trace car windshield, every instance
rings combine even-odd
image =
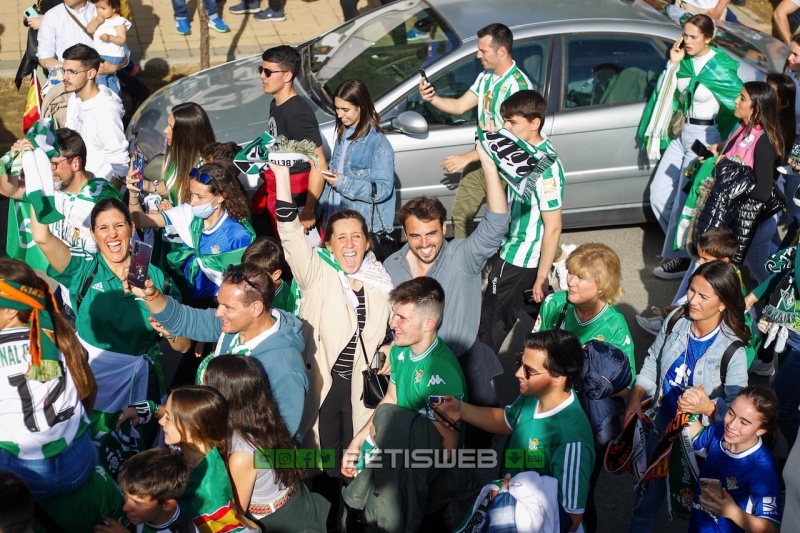
[[[427,66],[451,53],[460,46],[461,40],[435,10],[422,0],[408,2],[397,2],[375,14],[358,18],[329,32],[313,43],[308,50],[312,76],[330,97],[342,82],[348,79],[360,79],[366,84],[374,100],[379,99],[400,84],[418,73],[418,68]]]

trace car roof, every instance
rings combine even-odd
[[[582,20],[596,20],[645,21],[666,22],[665,17],[644,3],[631,0],[515,0],[490,1],[484,0],[468,2],[464,0],[427,0],[431,6],[441,13],[458,35],[466,41],[474,37],[477,30],[493,22],[505,24],[513,30],[536,24]]]

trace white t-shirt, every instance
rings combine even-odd
[[[710,90],[701,84],[699,84],[694,92],[692,99],[693,104],[688,113],[688,117],[699,119],[711,119],[715,118],[719,111],[720,105],[716,98]],[[716,53],[713,49],[707,53],[700,57],[692,57],[692,62],[696,75],[700,72]],[[690,78],[677,78],[677,84],[678,90],[682,93],[688,88]]]
[[[101,35],[106,35],[117,36],[116,28],[119,26],[125,26],[126,30],[130,30],[131,24],[128,20],[117,14],[115,17],[105,20],[97,29],[94,34],[94,47],[101,56],[117,57],[119,58],[127,56],[126,52],[125,45],[118,45],[112,42],[105,42],[100,39]]]

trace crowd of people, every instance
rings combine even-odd
[[[308,148],[301,154],[246,154],[234,143],[219,143],[203,106],[188,101],[173,107],[167,119],[165,157],[159,176],[145,178],[139,148],[125,140],[113,69],[125,62],[125,23],[117,0],[70,0],[48,11],[38,31],[51,31],[39,53],[41,66],[61,75],[66,107],[53,107],[0,161],[0,192],[28,217],[37,256],[0,259],[0,484],[0,531],[25,531],[33,518],[42,531],[308,531],[599,531],[594,495],[601,470],[630,471],[636,476],[630,531],[653,531],[662,502],[689,519],[689,532],[800,530],[797,432],[800,428],[800,335],[797,323],[796,249],[800,218],[794,205],[800,165],[796,111],[800,40],[793,40],[787,73],[741,83],[735,60],[713,45],[715,12],[683,16],[683,30],[651,95],[638,132],[643,152],[658,162],[651,186],[651,206],[666,236],[657,278],[684,278],[674,300],[654,317],[637,316],[637,323],[657,336],[638,370],[629,325],[615,305],[623,294],[620,257],[605,243],[561,245],[561,212],[566,186],[556,140],[542,135],[547,104],[512,58],[513,34],[499,22],[477,30],[478,58],[485,69],[461,98],[443,98],[424,77],[418,84],[424,102],[452,115],[478,108],[475,150],[443,160],[443,169],[464,172],[453,212],[455,239],[446,240],[448,214],[439,199],[419,196],[398,207],[394,185],[394,156],[364,82],[345,79],[333,94],[337,130],[328,162],[314,112],[293,87],[302,58],[292,46],[265,50],[258,73],[270,102],[268,136]],[[521,310],[536,320],[515,360],[519,396],[501,408],[492,380],[504,372],[498,355]],[[492,448],[495,436],[508,436],[494,482],[482,490],[463,452]],[[261,167],[261,189],[249,199],[233,162],[243,156]],[[397,450],[436,453],[446,464],[393,461]],[[398,219],[407,242],[389,249],[381,245]],[[169,381],[160,361],[165,352],[184,354]],[[772,449],[781,435],[790,449],[782,475]],[[778,368],[771,388],[748,385],[748,373],[771,376]],[[85,20],[102,47],[71,26],[77,13]],[[259,10],[258,2],[244,2],[231,11]],[[787,235],[781,240],[777,227],[785,210]],[[749,273],[759,286],[748,292],[742,277]],[[482,221],[472,223],[485,202]]]

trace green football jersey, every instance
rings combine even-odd
[[[588,494],[590,478],[595,459],[594,439],[588,419],[573,391],[568,400],[549,412],[537,412],[539,402],[536,397],[519,396],[513,404],[505,407],[505,420],[512,433],[507,442],[503,465],[500,472],[501,478],[507,473],[515,474],[526,470],[553,477],[558,481],[558,500],[568,513],[579,514],[584,512]]]
[[[465,381],[461,367],[452,350],[437,336],[429,348],[417,356],[413,355],[410,347],[393,346],[390,351],[391,371],[390,379],[395,384],[397,392],[397,405],[409,409],[417,411],[433,420],[434,418],[427,406],[427,398],[431,395],[451,395],[459,399],[465,399],[466,393]]]
[[[604,341],[618,348],[627,355],[630,364],[632,377],[631,385],[633,385],[636,375],[633,341],[625,318],[614,306],[606,304],[598,314],[584,322],[579,319],[574,306],[570,305],[561,328],[575,334],[581,344],[594,340]],[[547,296],[541,305],[540,310],[532,332],[552,330],[555,326],[559,316],[567,300],[567,292],[557,292]]]

